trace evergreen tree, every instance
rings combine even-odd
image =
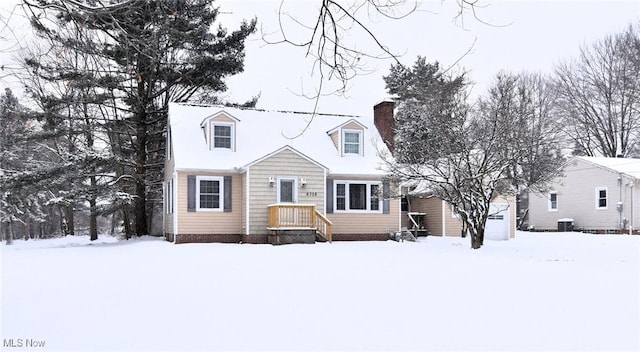
[[[21,224],[24,238],[28,239],[31,231],[30,226],[32,222],[45,222],[46,216],[43,207],[45,190],[37,187],[31,187],[39,177],[38,173],[32,171],[40,162],[37,149],[30,142],[33,134],[34,126],[33,122],[26,117],[25,110],[20,105],[10,89],[6,87],[5,94],[0,97],[0,226],[8,245],[14,240],[15,224]]]
[[[448,77],[444,74],[437,63],[429,64],[420,57],[411,69],[400,65],[392,66],[390,76],[384,77],[389,92],[395,94],[399,101],[395,124],[394,156],[386,159],[391,175],[401,180],[420,184],[423,189],[449,203],[462,222],[462,236],[470,234],[472,248],[477,249],[483,245],[485,226],[491,210],[491,204],[497,196],[508,196],[517,194],[520,184],[529,187],[540,187],[550,179],[545,168],[539,169],[540,164],[552,160],[542,155],[556,146],[538,146],[533,142],[525,139],[544,136],[549,120],[546,103],[542,104],[537,96],[538,88],[526,85],[526,79],[521,81],[522,85],[518,86],[515,80],[499,78],[497,82],[490,90],[487,98],[481,99],[474,109],[468,105],[464,75]]]
[[[91,1],[67,2],[59,0],[39,0],[29,6],[37,14],[31,21],[40,34],[68,50],[88,58],[95,64],[67,79],[72,85],[81,79],[90,86],[84,88],[94,93],[81,99],[95,99],[88,103],[98,105],[99,112],[109,117],[103,126],[116,163],[113,167],[121,193],[119,199],[134,199],[133,228],[129,226],[130,215],[125,200],[123,217],[127,234],[148,235],[154,211],[160,210],[162,171],[164,157],[167,107],[170,101],[187,101],[213,99],[217,93],[225,90],[224,78],[243,71],[244,40],[255,31],[256,21],[242,23],[239,30],[230,33],[222,27],[212,30],[219,9],[212,7],[210,0],[148,0],[114,1],[100,5]],[[43,20],[53,12],[56,25],[49,27]],[[42,64],[39,56],[29,60],[33,68]],[[65,35],[71,29],[80,34],[76,37]]]

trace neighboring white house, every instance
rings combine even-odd
[[[626,233],[637,232],[636,228],[640,226],[639,206],[640,196],[640,159],[624,158],[592,157],[574,157],[565,164],[563,176],[558,177],[552,182],[551,189],[544,194],[530,193],[529,198],[529,224],[535,231],[558,231],[560,221],[562,226],[571,223],[574,230],[596,233]]]

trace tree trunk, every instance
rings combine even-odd
[[[70,235],[75,235],[74,214],[74,210],[72,205],[70,205],[65,207],[65,227],[63,228],[65,236]]]
[[[24,228],[24,232],[23,236],[25,241],[27,241],[30,239],[31,235],[31,227],[28,219],[27,221],[25,221],[23,226]]]
[[[90,179],[91,188],[91,192],[89,201],[90,209],[90,240],[93,241],[98,239],[97,220],[97,197],[96,193],[97,183],[96,176],[91,176]],[[94,172],[95,175],[95,169]]]
[[[135,119],[136,123],[136,145],[135,182],[135,192],[136,196],[134,206],[135,227],[137,236],[148,235],[147,218],[147,199],[145,179],[146,178],[147,144],[147,113],[144,99],[137,108]],[[145,83],[143,77],[138,80],[138,97],[145,97]],[[144,71],[145,63],[139,63],[140,66]]]
[[[131,225],[129,215],[129,210],[127,206],[125,204],[122,209],[123,224],[125,233],[125,236],[127,240],[131,238],[133,234],[132,233]]]
[[[111,216],[111,221],[110,236],[112,236],[113,237],[115,233],[115,227],[117,220],[117,212],[114,212]]]
[[[13,242],[13,223],[14,222],[10,221],[8,223],[8,232],[6,236],[6,243],[7,245],[11,245]]]
[[[482,244],[480,240],[478,235],[472,233],[471,238],[471,243],[472,249],[477,249],[481,248]]]
[[[472,249],[478,249],[482,247],[484,240],[484,226],[476,226],[476,227],[471,230],[470,229],[471,237],[471,243]]]

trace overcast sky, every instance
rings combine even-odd
[[[431,61],[439,61],[445,68],[459,61],[455,70],[466,70],[470,80],[475,83],[473,94],[482,94],[499,70],[518,72],[522,71],[550,73],[558,62],[576,57],[580,46],[592,43],[609,34],[620,32],[631,23],[640,21],[640,0],[623,1],[512,1],[480,0],[479,4],[487,6],[477,8],[478,18],[492,25],[482,23],[467,13],[462,24],[454,18],[458,9],[455,0],[422,1],[420,9],[402,20],[385,20],[379,17],[366,18],[366,24],[382,43],[395,53],[400,54],[399,59],[403,64],[412,65],[419,54]],[[229,91],[225,94],[229,100],[244,101],[260,93],[258,107],[267,109],[311,111],[315,102],[299,95],[303,93],[311,94],[318,88],[318,77],[313,71],[313,60],[305,57],[305,50],[285,44],[266,45],[261,34],[267,34],[267,38],[277,41],[279,0],[224,0],[215,2],[221,7],[220,19],[229,30],[237,28],[241,19],[258,18],[260,29],[247,43],[245,72],[229,80]],[[387,97],[382,76],[388,74],[392,60],[374,60],[363,58],[363,62],[370,71],[351,80],[346,96],[325,96],[320,100],[319,111],[345,114],[370,115],[373,105]],[[318,0],[285,0],[285,11],[306,24],[312,24],[317,12]],[[355,34],[348,39],[366,51],[376,53],[374,43],[364,37]],[[289,34],[304,38],[305,32],[290,22],[284,27]],[[6,53],[0,56],[3,65],[8,62]],[[5,87],[10,81],[4,77],[0,84]],[[9,4],[8,0],[3,0],[1,5],[5,10]]]
[[[467,13],[463,25],[454,19],[458,9],[455,0],[423,1],[419,11],[402,20],[386,21],[376,18],[368,24],[372,30],[391,51],[403,54],[399,60],[406,65],[413,65],[418,55],[424,56],[430,61],[438,61],[445,67],[452,65],[466,53],[475,41],[472,50],[458,62],[458,70],[467,70],[469,79],[476,83],[472,93],[481,94],[499,70],[541,72],[550,73],[556,63],[576,56],[581,45],[591,43],[607,35],[621,31],[631,23],[640,21],[640,1],[478,1],[486,6],[477,8],[478,18],[494,26],[481,23]],[[311,92],[317,87],[317,81],[310,77],[313,61],[304,59],[304,50],[290,47],[285,44],[266,46],[258,34],[248,44],[245,73],[231,79],[229,94],[239,100],[261,93],[258,107],[270,109],[289,109],[309,111],[313,108],[313,102],[296,94],[302,91]],[[331,96],[322,98],[319,110],[325,112],[369,115],[373,105],[387,97],[382,76],[388,74],[392,60],[369,60],[367,65],[375,71],[352,80],[346,97]],[[233,13],[224,15],[226,23],[256,15],[265,33],[278,32],[277,12],[281,1],[228,1],[221,1],[222,9]],[[317,12],[317,0],[288,2],[287,10],[308,20]],[[372,48],[374,44],[361,37],[361,47]]]

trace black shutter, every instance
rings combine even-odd
[[[231,212],[232,210],[232,177],[230,176],[224,176],[224,201],[223,199],[224,207],[224,212]]]
[[[195,212],[196,210],[196,176],[192,175],[188,175],[187,178],[188,199],[187,202],[187,211],[190,212]]]
[[[389,181],[383,181],[383,213],[385,214],[389,214],[390,212],[390,186]]]
[[[326,179],[326,192],[325,196],[326,204],[326,213],[333,213],[333,180]]]

